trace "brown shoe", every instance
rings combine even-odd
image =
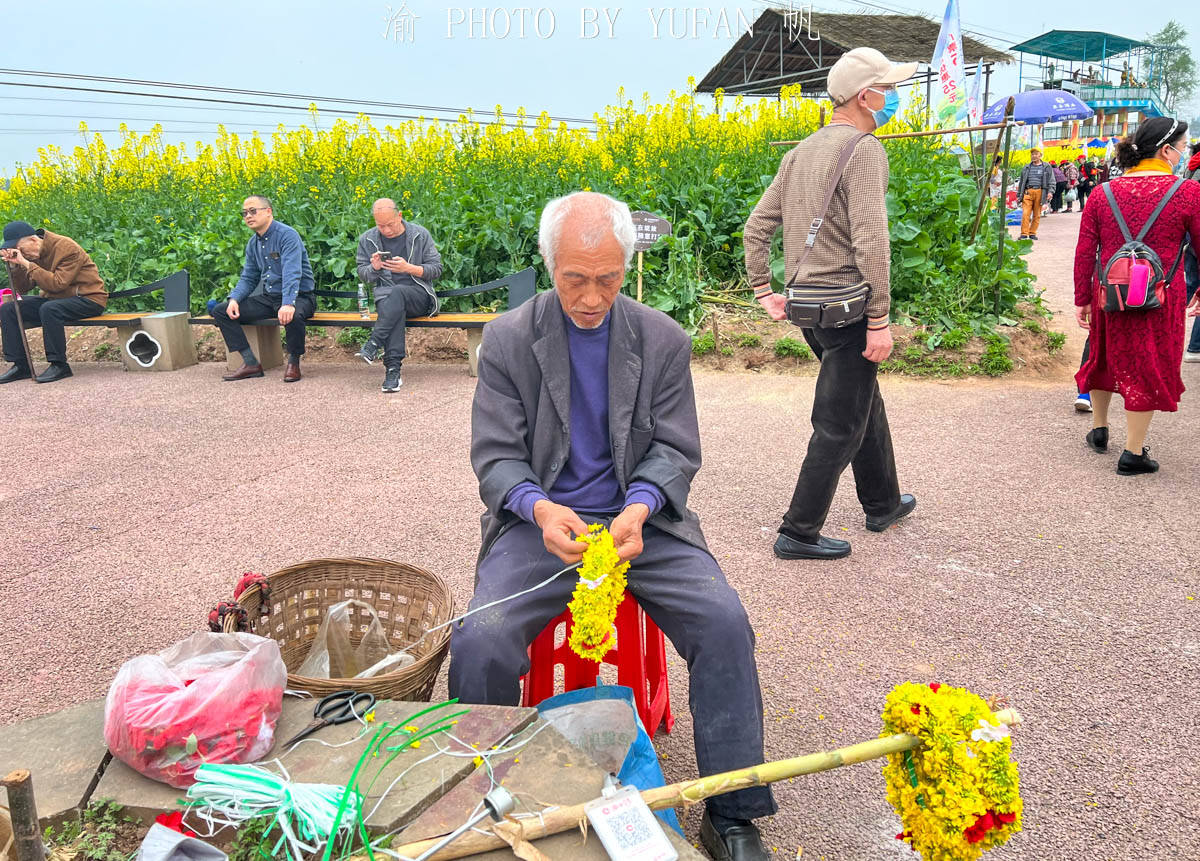
[[[259,378],[264,377],[264,370],[260,363],[253,365],[245,365],[237,371],[223,375],[222,379],[225,381],[235,381],[253,378]]]
[[[286,366],[283,378],[284,383],[289,383],[299,381],[302,377],[299,364],[290,362]]]

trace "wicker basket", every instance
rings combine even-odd
[[[346,689],[369,691],[379,699],[428,701],[450,644],[449,626],[427,636],[412,652],[416,662],[397,671],[365,679],[314,679],[293,674],[306,657],[329,607],[343,600],[358,599],[374,606],[393,646],[401,649],[417,641],[426,630],[453,617],[453,594],[443,579],[424,569],[407,564],[371,558],[335,558],[306,561],[268,575],[270,612],[261,616],[261,589],[256,585],[244,590],[237,603],[246,610],[251,632],[277,641],[288,672],[288,688],[309,691],[315,698]],[[368,617],[352,607],[352,643],[357,645],[367,625]],[[236,628],[234,613],[225,618],[226,631]]]

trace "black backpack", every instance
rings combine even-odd
[[[1171,283],[1182,259],[1186,242],[1181,243],[1179,252],[1169,272],[1164,275],[1163,264],[1157,252],[1142,241],[1154,224],[1166,205],[1186,180],[1179,176],[1159,202],[1136,237],[1133,237],[1116,201],[1109,183],[1102,184],[1103,192],[1125,241],[1102,268],[1100,254],[1097,250],[1096,267],[1098,280],[1105,293],[1104,311],[1109,312],[1156,309],[1162,306],[1166,286]],[[1137,284],[1130,288],[1135,263],[1149,267],[1150,272],[1144,290]]]

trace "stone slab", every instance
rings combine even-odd
[[[27,768],[32,777],[38,814],[44,828],[77,817],[80,804],[107,751],[103,738],[104,699],[99,699],[53,714],[0,728],[0,775]]]
[[[196,364],[198,360],[194,341],[186,312],[161,312],[144,316],[138,321],[139,329],[121,329],[121,356],[126,368],[134,372],[157,371],[170,371]],[[144,366],[131,352],[131,346],[140,351],[140,358],[150,364]]]
[[[467,746],[474,742],[485,749],[529,725],[536,717],[536,710],[495,706],[452,706],[442,710],[445,714],[468,708],[452,732],[463,744],[439,737],[439,744],[465,754],[458,757],[441,756],[426,762],[420,762],[438,749],[430,738],[418,749],[403,751],[383,769],[386,753],[366,767],[359,780],[364,789],[379,774],[364,809],[371,811],[386,790],[386,799],[367,823],[381,832],[398,828],[414,819],[475,768]],[[275,733],[276,743],[263,761],[279,759],[295,783],[347,784],[372,734],[356,723],[325,727],[286,751],[280,743],[291,739],[312,721],[313,700],[285,698],[283,712]],[[93,797],[112,799],[145,823],[161,812],[173,809],[186,792],[149,779],[114,759],[103,776]],[[376,706],[376,725],[405,723],[430,703],[384,701]],[[427,726],[437,712],[417,720],[416,725]]]
[[[590,757],[565,739],[559,732],[539,719],[524,730],[510,743],[509,747],[528,741],[510,755],[493,759],[491,777],[482,765],[436,802],[398,836],[397,844],[415,842],[446,834],[466,821],[491,786],[492,779],[511,791],[517,799],[516,814],[536,813],[550,805],[575,805],[599,797],[606,774]],[[594,835],[585,841],[578,831],[551,836],[535,841],[534,845],[550,858],[569,858],[573,861],[606,861],[609,857]],[[705,857],[671,829],[663,829],[682,859],[701,859]],[[503,849],[473,857],[499,860],[512,857],[511,850]]]
[[[282,327],[268,325],[244,325],[243,330],[246,336],[248,344],[265,370],[283,366],[284,358],[281,337]],[[230,353],[227,348],[227,367],[230,372],[237,371],[244,365],[244,361],[239,353]]]

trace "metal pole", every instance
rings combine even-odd
[[[931,66],[926,75],[926,129],[931,125],[931,111],[932,85],[933,71]]]
[[[998,247],[997,272],[1003,267],[1005,242],[1008,237],[1006,221],[1006,198],[1011,150],[1012,127],[1010,125],[1005,132],[1004,156],[1002,172],[1002,182],[999,196],[998,217]],[[1010,97],[1006,105],[1005,116],[1006,121],[1011,121],[1015,108],[1015,99]],[[996,304],[995,312],[999,314],[1000,291],[997,281]]]
[[[637,300],[640,303],[643,299],[643,268],[644,252],[642,251],[638,251]]]
[[[31,775],[28,770],[19,770],[11,773],[0,782],[6,788],[13,831],[13,842],[16,861],[45,861],[45,850],[41,837],[33,790]]]

